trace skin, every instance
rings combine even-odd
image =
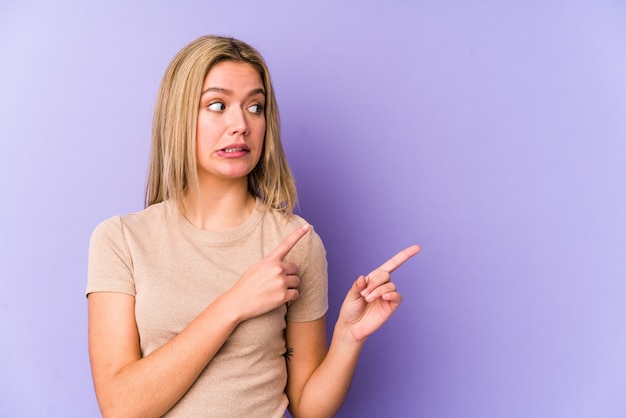
[[[298,297],[299,279],[296,266],[283,260],[296,243],[310,231],[310,225],[303,225],[295,230],[266,257],[246,271],[234,286],[209,305],[178,335],[148,356],[141,357],[134,307],[134,296],[104,292],[90,294],[88,298],[89,319],[89,349],[96,393],[103,417],[161,416],[171,408],[186,392],[240,322],[265,313]],[[213,230],[228,229],[242,224],[253,211],[255,198],[247,192],[247,175],[257,163],[262,150],[265,127],[263,85],[257,72],[248,64],[224,62],[215,66],[206,77],[199,109],[197,131],[197,150],[199,190],[190,190],[184,197],[186,217],[198,227]],[[330,417],[336,414],[347,394],[363,343],[395,312],[402,300],[389,274],[420,250],[418,246],[412,246],[403,250],[366,276],[360,276],[353,284],[343,302],[330,345],[327,350],[326,335],[326,318],[304,323],[287,322],[286,345],[294,350],[287,364],[288,378],[286,393],[290,401],[290,412],[296,417]]]
[[[205,79],[202,88],[196,132],[197,138],[196,150],[198,179],[200,187],[200,194],[193,189],[184,196],[186,215],[190,221],[200,228],[211,230],[220,230],[233,228],[241,224],[253,211],[255,198],[247,192],[247,174],[253,170],[259,160],[262,150],[265,132],[265,120],[263,108],[265,101],[263,83],[258,73],[251,65],[231,62],[225,62],[215,65]],[[242,147],[246,150],[227,153],[226,149],[235,150]]]

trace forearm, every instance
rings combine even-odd
[[[98,400],[104,417],[162,416],[184,395],[236,327],[238,320],[228,310],[228,305],[221,297],[210,305],[179,334],[161,347],[147,356],[128,363],[122,367],[110,369],[100,373],[98,379],[94,378]]]
[[[302,393],[296,405],[291,408],[292,413],[296,418],[309,417],[333,417],[338,412],[348,393],[364,341],[357,341],[350,335],[348,330],[337,325],[336,324],[328,352],[323,360],[310,377],[303,388]]]
[[[309,354],[304,356],[302,361],[295,362],[298,353],[294,353],[294,365],[288,366],[290,380],[287,386],[291,413],[297,417],[333,417],[339,409],[347,395],[364,341],[385,323],[401,303],[402,297],[396,290],[396,286],[390,279],[390,273],[419,251],[419,247],[415,245],[403,250],[366,276],[360,276],[353,284],[343,302],[330,346],[325,356],[321,355],[320,342],[324,339],[319,336],[325,332],[319,327],[325,322],[313,321],[313,326],[293,325],[288,328],[288,342]]]

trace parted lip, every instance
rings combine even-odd
[[[235,144],[226,145],[228,146],[224,147],[219,151],[240,150],[245,151],[249,151],[249,147],[246,144],[242,143],[233,143]]]

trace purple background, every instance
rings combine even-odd
[[[0,287],[0,417],[98,417],[87,356],[85,284],[88,240],[93,227],[107,216],[141,210],[152,112],[157,87],[166,65],[179,48],[204,33],[230,34],[248,41],[260,49],[271,67],[281,109],[285,147],[299,185],[301,212],[317,229],[326,243],[330,261],[331,326],[350,283],[408,244],[419,243],[424,251],[394,274],[406,300],[392,320],[367,343],[353,385],[340,417],[626,417],[626,5],[621,1],[493,1],[227,2],[27,1],[0,2]]]

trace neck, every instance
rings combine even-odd
[[[207,230],[217,231],[235,228],[243,224],[253,212],[257,199],[249,193],[247,183],[239,182],[238,184],[227,187],[202,187],[196,188],[192,186],[185,194],[183,200],[186,218],[195,226]]]

